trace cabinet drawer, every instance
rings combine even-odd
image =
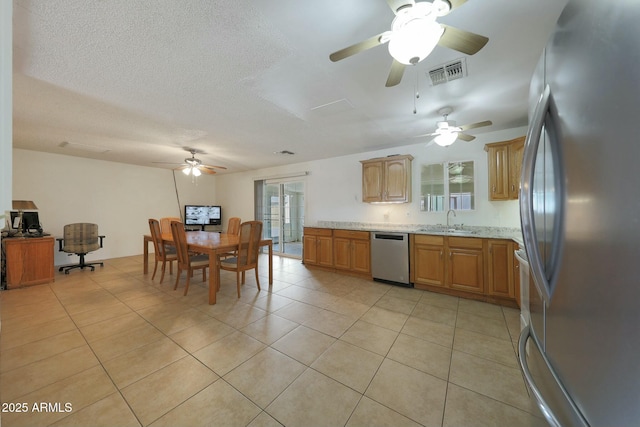
[[[323,236],[328,237],[332,236],[332,229],[321,228],[305,227],[304,230],[304,235]]]
[[[341,230],[334,230],[333,235],[334,237],[339,238],[355,239],[368,240],[370,239],[370,235],[368,231]]]
[[[444,243],[444,236],[430,235],[422,235],[416,234],[414,238],[414,243],[416,244],[439,245],[443,245]]]
[[[483,245],[483,239],[478,238],[456,237],[448,237],[449,248],[450,247],[473,248],[478,249],[482,249]]]

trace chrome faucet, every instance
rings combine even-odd
[[[455,210],[451,209],[447,211],[447,229],[450,229],[450,214],[453,213],[453,216],[456,217],[456,215]]]

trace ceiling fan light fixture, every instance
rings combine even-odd
[[[434,142],[439,145],[444,147],[453,144],[457,138],[457,133],[455,132],[443,132],[439,134],[434,138]]]
[[[195,167],[193,167],[191,171],[192,175],[196,177],[197,177],[201,175],[201,172],[199,168]]]
[[[182,171],[186,176],[190,175],[191,171],[192,168],[190,167],[186,167],[188,168],[182,169]]]
[[[397,61],[406,65],[414,65],[426,58],[433,50],[442,36],[444,28],[435,21],[436,17],[431,3],[427,2],[420,2],[411,7],[400,10],[397,15],[392,24],[392,33],[388,45],[390,55]]]

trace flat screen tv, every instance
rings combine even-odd
[[[201,226],[210,225],[221,225],[221,206],[201,205],[185,205],[185,225],[197,225]]]

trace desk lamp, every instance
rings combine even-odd
[[[17,200],[12,200],[12,209],[18,210],[19,218],[18,232],[14,235],[17,237],[22,237],[23,235],[22,229],[23,215],[23,210],[37,210],[37,207],[33,201]]]

